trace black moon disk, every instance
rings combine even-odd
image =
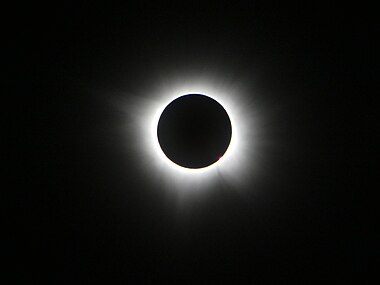
[[[157,130],[158,141],[163,152],[172,162],[183,167],[193,169],[206,167],[218,161],[226,151],[231,141],[232,128],[230,119],[224,108],[215,100],[207,96],[199,94],[189,94],[180,97],[171,102],[164,110],[159,119]]]

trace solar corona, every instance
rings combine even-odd
[[[137,97],[127,108],[133,123],[128,125],[128,139],[135,138],[133,153],[130,158],[134,159],[140,170],[146,177],[146,182],[150,182],[153,187],[163,187],[171,191],[181,191],[190,192],[200,190],[204,190],[221,181],[236,186],[240,185],[244,186],[246,182],[252,175],[255,154],[257,129],[254,118],[255,108],[251,108],[252,103],[245,94],[244,88],[207,76],[201,79],[188,77],[186,79],[180,78],[153,83],[142,90],[142,95]]]

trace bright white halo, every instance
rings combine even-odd
[[[258,129],[254,123],[254,109],[252,109],[252,103],[244,93],[244,89],[241,85],[224,83],[217,80],[212,80],[208,77],[203,79],[187,77],[169,82],[164,80],[145,89],[142,98],[135,98],[135,104],[128,104],[128,108],[131,115],[132,125],[128,125],[129,130],[128,135],[136,138],[133,153],[134,159],[141,168],[143,176],[154,186],[176,191],[182,191],[203,190],[219,183],[226,183],[234,186],[245,185],[247,180],[252,176],[256,143],[255,138]],[[157,128],[160,116],[169,103],[177,98],[189,94],[200,94],[210,97],[221,104],[229,116],[232,127],[232,133],[230,145],[223,156],[215,163],[207,167],[196,169],[185,168],[176,164],[166,157],[159,144],[157,133]]]

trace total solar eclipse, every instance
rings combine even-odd
[[[157,135],[160,147],[164,153],[171,161],[180,166],[193,169],[204,168],[217,162],[227,150],[231,140],[232,128],[230,119],[225,109],[215,100],[207,96],[200,94],[187,94],[176,99],[167,105],[160,117],[157,128]]]

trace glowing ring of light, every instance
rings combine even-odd
[[[186,190],[193,189],[204,189],[219,180],[227,181],[234,185],[243,184],[247,177],[252,175],[253,156],[255,145],[254,138],[256,130],[252,113],[250,100],[237,88],[215,82],[209,78],[206,83],[206,80],[175,80],[171,82],[162,82],[145,90],[146,94],[140,98],[136,99],[135,104],[130,104],[129,109],[135,119],[132,133],[129,134],[137,137],[135,144],[134,155],[142,170],[149,178],[155,186],[163,186],[171,190],[176,189]],[[232,132],[230,144],[224,155],[216,162],[206,167],[195,169],[185,168],[176,164],[166,157],[159,144],[157,133],[157,128],[160,116],[169,103],[186,94],[203,94],[215,100],[223,106],[229,116],[232,128]]]

